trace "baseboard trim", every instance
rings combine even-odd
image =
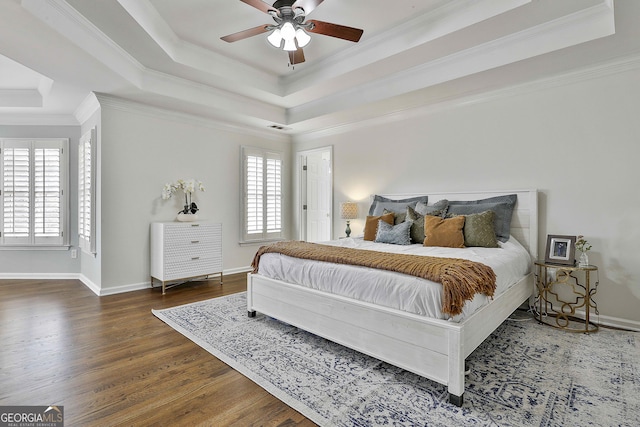
[[[41,280],[50,279],[67,280],[80,279],[80,274],[76,273],[0,273],[0,279],[29,280]]]
[[[139,290],[148,289],[152,287],[150,281],[139,283],[106,288],[100,288],[98,292],[92,287],[85,283],[88,286],[98,295],[101,296],[111,295]],[[232,269],[224,270],[222,273],[224,282],[224,276],[230,275],[250,272],[252,269],[248,266],[246,267],[241,267]],[[191,281],[206,280],[204,278],[202,279],[194,279]],[[211,275],[213,279],[216,276]]]
[[[85,276],[81,274],[80,273],[79,279],[82,283],[98,296],[100,296],[100,287]]]
[[[114,287],[100,288],[98,296],[104,296],[117,294],[147,289],[151,288],[151,282],[142,282],[138,283],[118,286]]]

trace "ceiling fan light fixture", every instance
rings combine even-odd
[[[286,51],[296,51],[297,49],[294,39],[284,39],[284,46],[282,49]]]
[[[299,48],[302,48],[308,45],[311,40],[311,38],[302,28],[298,28],[296,31],[296,37],[297,43]]]
[[[310,43],[312,37],[309,33],[319,34],[358,43],[364,30],[322,21],[313,20],[305,22],[308,13],[309,13],[325,0],[277,0],[271,5],[264,0],[240,0],[241,2],[253,7],[269,15],[275,23],[255,27],[221,37],[223,41],[230,43],[245,39],[259,34],[270,33],[266,38],[269,44],[274,47],[288,52],[289,62],[291,66],[305,62],[304,48]]]
[[[296,31],[292,23],[290,22],[285,22],[282,26],[280,31],[282,37],[285,41],[285,46],[287,41],[291,41],[291,42],[295,39],[296,35]]]
[[[283,38],[281,32],[280,28],[275,28],[272,32],[267,38],[268,42],[273,46],[277,48],[281,48]]]

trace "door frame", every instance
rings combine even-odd
[[[305,176],[302,172],[303,162],[303,158],[312,153],[325,152],[329,152],[330,158],[329,166],[331,171],[330,177],[329,200],[330,209],[329,210],[329,229],[330,239],[333,239],[333,188],[334,184],[333,161],[333,146],[326,146],[313,149],[296,151],[295,156],[296,160],[295,173],[295,182],[297,187],[296,196],[296,207],[295,212],[298,219],[296,230],[298,240],[306,240],[307,228],[306,213],[303,207],[306,201],[306,185]]]

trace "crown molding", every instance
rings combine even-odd
[[[95,93],[96,97],[102,109],[109,108],[130,113],[140,114],[150,117],[174,121],[179,123],[205,127],[221,131],[237,133],[282,142],[290,142],[292,138],[288,135],[243,125],[239,125],[224,121],[190,114],[151,105],[105,94]]]
[[[375,117],[346,122],[336,126],[328,126],[322,129],[301,132],[293,135],[292,139],[294,143],[302,143],[345,133],[368,127],[421,117],[465,106],[485,103],[510,97],[514,97],[598,79],[621,73],[640,70],[640,54],[634,54],[587,67],[550,77],[478,94],[468,94],[453,98],[447,97],[436,99],[431,99],[422,104],[409,106],[388,111]]]
[[[63,0],[22,0],[22,5],[25,9],[61,34],[140,90],[146,91],[156,95],[172,97],[182,101],[200,103],[204,108],[221,109],[238,114],[247,114],[251,117],[268,122],[285,123],[285,112],[283,107],[230,91],[222,87],[216,87],[171,75],[145,67],[108,37],[87,19]]]
[[[139,82],[144,68],[139,62],[103,33],[91,22],[63,0],[22,0],[21,5],[30,13],[58,32],[121,76],[131,82]]]
[[[248,81],[255,88],[264,92],[281,96],[282,91],[277,77],[272,74],[259,70],[215,52],[193,44],[180,38],[162,17],[155,7],[147,0],[116,0],[120,4],[157,45],[161,49],[175,62],[192,68],[210,73],[215,73],[217,77],[230,83],[246,85]]]
[[[9,114],[0,114],[0,125],[13,126],[78,126],[79,124],[74,116],[70,114],[48,114],[26,113],[13,113]]]
[[[337,113],[337,108],[346,111],[360,107],[364,105],[416,91],[530,58],[610,35],[615,33],[613,10],[604,3],[600,3],[596,6],[588,7],[560,18],[534,26],[525,30],[502,37],[405,70],[384,78],[364,83],[315,101],[293,107],[288,110],[289,125]]]
[[[491,18],[529,3],[533,0],[449,0],[441,6],[428,13],[417,16],[402,24],[362,41],[357,44],[342,50],[319,62],[311,68],[281,78],[282,84],[286,89],[286,97],[294,94],[325,80],[330,85],[330,80],[386,59],[389,51],[400,53],[428,43],[466,27]]]
[[[87,96],[75,110],[74,115],[79,124],[83,124],[96,112],[100,109],[100,105],[96,96],[93,92],[87,95]]]

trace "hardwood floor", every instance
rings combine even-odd
[[[170,307],[229,294],[246,290],[246,275],[225,276],[222,287],[217,279],[190,283],[171,289],[163,296],[158,288],[108,296],[98,297],[78,280],[0,280],[0,405],[64,405],[65,426],[309,426],[313,423],[177,332],[152,315],[151,310]]]

